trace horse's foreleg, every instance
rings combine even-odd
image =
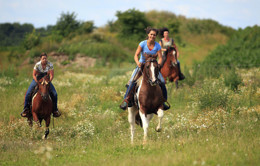
[[[131,137],[131,143],[133,144],[134,135],[135,131],[135,116],[136,108],[134,107],[128,107],[128,120],[130,125]]]
[[[33,120],[35,121],[39,128],[40,126],[41,128],[41,125],[38,118],[37,114],[33,111],[32,112]]]
[[[140,116],[142,121],[144,133],[143,144],[146,144],[147,140],[148,130],[149,124],[149,120],[151,120],[152,116],[151,114],[146,117],[145,114],[140,111],[139,112]]]
[[[49,126],[51,117],[47,117],[49,118],[45,119],[46,128],[45,133],[42,138],[43,139],[47,139],[47,137],[49,133]]]
[[[161,131],[161,127],[162,119],[164,115],[164,113],[162,109],[160,109],[157,111],[158,117],[158,121],[159,119],[158,127],[157,125],[156,131],[159,132]]]

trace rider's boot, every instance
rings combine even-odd
[[[181,71],[180,64],[178,61],[177,66],[178,64],[179,74],[179,80],[184,80],[185,78],[185,77]]]
[[[167,90],[165,84],[161,82],[160,84],[159,84],[162,90],[164,99],[166,100],[164,101],[167,101]],[[165,102],[163,104],[163,110],[167,110],[171,107],[166,104],[168,102]]]
[[[163,104],[163,110],[167,110],[171,107],[167,105],[165,101]]]
[[[53,117],[57,117],[61,116],[61,114],[58,109],[57,106],[57,96],[54,96],[51,92],[50,95],[54,105],[53,104],[53,109],[52,114],[53,112]]]
[[[25,107],[21,113],[20,115],[23,117],[27,117],[29,115],[29,111],[30,111],[29,107]]]
[[[61,114],[58,109],[57,107],[57,109],[53,109],[53,117],[57,117],[61,116]]]
[[[134,92],[136,84],[134,83],[133,87],[131,88],[133,89],[130,89],[128,94],[126,98],[124,100],[120,105],[120,108],[124,110],[127,110],[125,109],[129,106],[131,106],[131,102],[132,102],[134,96]]]

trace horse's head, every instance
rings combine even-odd
[[[154,86],[158,84],[159,83],[158,80],[159,68],[158,63],[156,59],[157,59],[157,54],[152,55],[144,54],[146,60],[144,66],[143,65],[144,70],[143,68],[143,73],[146,74],[148,81],[152,87],[153,86]]]
[[[173,47],[168,47],[166,52],[167,58],[168,59],[169,57],[170,63],[173,67],[177,66],[177,53],[175,48]]]
[[[49,75],[47,75],[45,76],[38,81],[39,92],[41,96],[44,101],[48,101],[47,100],[49,96],[50,80]]]

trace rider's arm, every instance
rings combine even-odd
[[[50,70],[49,73],[50,71],[50,83],[53,79],[54,77],[54,70]]]
[[[162,47],[162,41],[160,39],[159,43],[161,47]],[[168,49],[165,48],[161,48],[162,51],[166,51]]]
[[[142,50],[142,48],[139,44],[138,47],[135,53],[134,59],[138,67],[141,67],[141,63],[139,61],[139,56]]]
[[[158,64],[162,65],[162,55],[161,48],[158,52],[157,50],[158,58]]]
[[[33,73],[33,78],[37,83],[38,81],[36,76],[37,74],[37,72],[34,68]]]

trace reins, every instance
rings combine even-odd
[[[148,82],[151,86],[152,82],[149,76],[150,76],[147,72],[146,70],[146,74],[148,78],[147,80],[146,78],[147,84]],[[154,58],[152,59],[146,60],[144,64],[148,62],[156,62],[158,61]],[[141,70],[142,75],[144,75],[143,71]],[[158,77],[156,83],[157,85],[158,83]],[[143,70],[145,70],[144,68]]]

